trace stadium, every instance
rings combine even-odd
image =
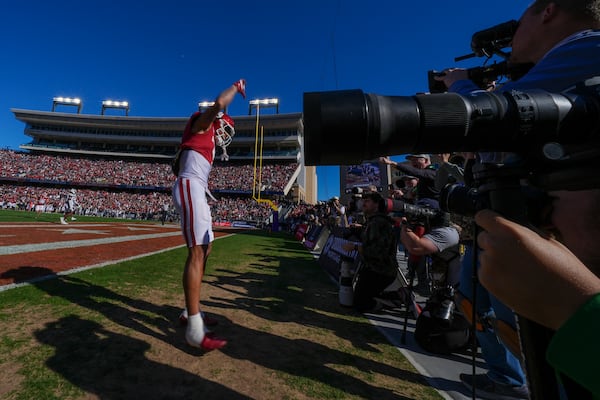
[[[357,2],[143,2],[13,2],[2,23],[6,36],[0,120],[4,111],[0,163],[0,400],[188,399],[347,399],[583,399],[600,397],[600,385],[594,370],[600,309],[599,254],[592,241],[599,233],[593,218],[600,203],[594,173],[599,113],[600,1],[535,1],[526,6],[503,1],[491,12],[491,3]],[[231,118],[219,116],[217,106],[196,120],[187,113],[210,105],[196,102],[199,94],[218,93],[223,84],[238,77],[213,102],[234,118],[237,130],[232,142],[223,142],[219,129],[233,137]],[[105,100],[97,114],[81,113],[83,105],[80,95],[95,109],[98,99],[113,97],[129,102]],[[283,96],[282,115],[274,99],[246,99],[246,78],[251,96]],[[129,101],[140,107],[141,114],[130,116]],[[330,165],[339,165],[339,183]]]
[[[0,178],[0,208],[25,214],[14,222],[1,224],[3,265],[0,271],[0,291],[11,303],[10,289],[40,291],[46,295],[88,310],[80,317],[66,316],[44,326],[31,322],[38,329],[30,334],[61,352],[64,345],[51,338],[56,329],[66,329],[91,349],[85,355],[98,363],[103,344],[76,333],[80,331],[93,336],[111,324],[134,333],[116,344],[119,355],[141,340],[163,355],[159,358],[187,370],[184,364],[195,365],[206,357],[187,349],[175,324],[181,302],[179,268],[170,268],[171,264],[182,265],[185,249],[171,199],[171,188],[175,179],[171,167],[187,118],[140,117],[120,115],[94,115],[55,111],[63,99],[49,111],[11,109],[16,119],[24,123],[24,132],[32,141],[20,146],[22,151],[0,150],[3,168]],[[398,379],[385,373],[371,358],[375,355],[366,349],[345,354],[330,353],[312,342],[297,344],[305,335],[321,335],[331,347],[340,333],[349,329],[344,317],[322,319],[310,311],[315,328],[302,327],[296,334],[286,333],[296,344],[279,339],[254,324],[240,323],[249,319],[270,320],[277,324],[306,319],[307,308],[318,307],[334,316],[348,314],[331,283],[338,283],[340,268],[339,250],[342,239],[332,234],[336,228],[316,221],[328,221],[327,205],[316,201],[316,169],[304,166],[302,113],[253,115],[251,106],[247,116],[234,116],[236,133],[227,151],[230,160],[223,162],[217,152],[208,188],[216,199],[210,203],[217,241],[213,264],[208,267],[206,307],[240,341],[247,336],[269,348],[272,340],[278,343],[271,354],[259,359],[234,343],[218,356],[210,354],[215,365],[230,365],[249,379],[263,379],[264,384],[246,381],[244,388],[224,375],[176,377],[193,381],[193,394],[204,393],[207,398],[236,398],[236,391],[257,399],[283,398],[290,389],[293,398],[344,398],[352,392],[358,398],[370,398],[376,392],[380,398],[395,398],[397,390],[411,398],[466,398],[464,391],[435,386],[428,376],[468,367],[464,360],[442,359],[425,369],[414,339],[401,346],[399,341],[403,327],[400,309],[368,322],[378,330],[362,327],[361,316],[352,316],[353,333],[344,340],[368,343],[384,355],[381,362],[393,364],[402,377],[415,367],[403,364],[406,356],[422,372],[398,385]],[[57,388],[60,398],[81,398],[81,394],[104,396],[118,390],[118,398],[134,398],[143,393],[145,398],[189,398],[190,391],[171,397],[170,386],[144,357],[134,354],[132,360],[141,360],[148,377],[142,379],[135,372],[132,379],[144,381],[147,388],[122,379],[112,367],[102,374],[71,355],[51,368],[60,375],[55,385],[62,386],[65,380],[75,388],[74,394]],[[383,192],[389,171],[381,171],[376,160],[359,165],[340,167],[342,198],[349,199],[355,187],[366,188],[373,185]],[[314,359],[314,352],[325,355],[321,362],[345,365],[348,355],[373,371],[376,387],[321,367],[307,374],[302,365]],[[313,395],[305,394],[302,383],[295,389],[279,379],[265,379],[262,370],[273,368],[286,375],[320,382]],[[66,226],[56,225],[68,191],[76,188],[78,199],[77,219]],[[258,371],[250,372],[230,358],[248,357],[260,366]],[[72,364],[77,369],[90,368],[83,378],[110,383],[88,385],[68,367]],[[278,322],[278,310],[270,308],[279,301],[284,301],[290,315]],[[302,288],[303,295],[295,299],[285,287],[291,284]],[[89,314],[105,319],[100,327],[86,324]],[[277,299],[274,303],[261,300],[262,285]],[[31,392],[19,385],[10,384],[4,393]],[[90,300],[98,295],[110,299],[104,308]],[[152,277],[150,282],[141,282],[132,268]],[[139,296],[127,290],[127,285],[145,287]],[[173,346],[183,353],[166,356],[165,347]],[[152,291],[165,305],[163,311],[149,295]],[[264,270],[279,269],[278,279],[267,276]],[[148,314],[163,322],[157,325],[141,316]],[[207,384],[204,380],[217,379],[224,387]],[[116,364],[134,365],[118,356]],[[108,286],[97,281],[97,277],[113,282]],[[299,365],[287,366],[286,360],[298,360]],[[133,304],[125,310],[118,304],[122,302]],[[155,293],[155,287],[169,288]],[[161,212],[168,205],[167,216]]]
[[[76,112],[57,112],[56,108],[79,104],[78,100],[55,98],[51,112],[17,109],[11,109],[17,119],[25,124],[24,133],[33,140],[19,147],[26,152],[3,151],[0,155],[10,168],[3,169],[0,201],[4,208],[26,209],[45,195],[48,199],[48,211],[59,211],[61,195],[64,189],[77,188],[80,192],[81,207],[79,214],[146,219],[157,219],[164,204],[169,202],[171,187],[175,179],[170,164],[177,150],[187,118],[134,117],[127,115],[105,115],[103,106],[101,115],[81,114],[78,106]],[[236,134],[228,149],[229,161],[220,161],[218,153],[212,170],[209,190],[221,201],[213,204],[213,219],[219,224],[242,223],[260,227],[274,223],[270,211],[277,210],[282,223],[295,204],[306,203],[314,204],[316,200],[316,181],[315,168],[304,166],[302,154],[302,114],[268,114],[252,116],[249,107],[249,116],[235,116]],[[135,196],[136,201],[127,201],[125,195]],[[170,219],[178,217],[170,210]],[[119,206],[128,203],[128,207]]]

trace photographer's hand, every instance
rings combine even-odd
[[[401,199],[404,197],[405,193],[400,189],[396,189],[390,192],[390,197],[394,199]]]
[[[556,240],[543,237],[528,228],[508,220],[488,209],[476,213],[475,222],[485,230],[478,235],[477,242],[481,248],[479,276],[480,282],[504,303],[515,310],[519,314],[552,329],[556,330],[580,307],[596,294],[600,292],[600,279],[595,275],[563,245]]]
[[[384,157],[380,157],[379,160],[380,163],[388,165],[392,165],[393,166],[397,164],[397,163],[391,160],[390,157],[386,156]]]

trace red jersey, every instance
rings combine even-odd
[[[214,141],[215,132],[213,123],[203,134],[195,134],[192,130],[192,125],[201,114],[200,112],[195,112],[189,119],[184,131],[180,148],[183,149],[191,149],[201,154],[212,166],[215,154],[215,139]]]

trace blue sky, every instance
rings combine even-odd
[[[187,116],[197,108],[198,101],[211,100],[224,88],[240,77],[247,78],[248,100],[237,98],[229,109],[231,115],[247,115],[249,98],[279,97],[281,113],[302,111],[302,93],[308,92],[359,88],[370,93],[408,96],[427,90],[427,71],[454,66],[467,67],[483,64],[481,57],[455,63],[455,57],[469,53],[472,33],[511,19],[518,19],[529,1],[416,1],[385,0],[369,2],[355,0],[251,1],[125,0],[22,0],[3,3],[0,15],[0,35],[3,39],[0,81],[0,147],[14,149],[30,140],[23,133],[24,125],[15,119],[9,108],[50,111],[54,96],[74,96],[83,99],[83,113],[99,115],[102,99],[129,100],[131,116]],[[319,199],[326,199],[339,194],[338,167],[318,167]]]

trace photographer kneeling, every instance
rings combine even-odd
[[[370,312],[377,311],[382,307],[375,298],[382,293],[384,289],[393,283],[398,273],[398,266],[396,258],[396,242],[393,230],[393,221],[386,213],[386,204],[384,198],[377,192],[363,194],[362,210],[366,218],[366,223],[361,232],[361,244],[345,243],[342,248],[346,251],[358,250],[360,257],[360,264],[354,282],[354,307],[361,312]]]
[[[445,286],[456,286],[459,280],[460,268],[459,233],[457,229],[450,224],[448,215],[440,210],[438,202],[432,199],[423,199],[418,201],[416,205],[407,209],[402,225],[400,239],[410,255],[424,257],[429,255],[432,259],[431,269],[437,274],[444,274],[443,278],[438,278],[434,284]],[[413,231],[417,225],[424,226],[426,232],[421,236]],[[422,291],[428,289],[419,281],[419,287]],[[425,279],[422,275],[418,279]]]

